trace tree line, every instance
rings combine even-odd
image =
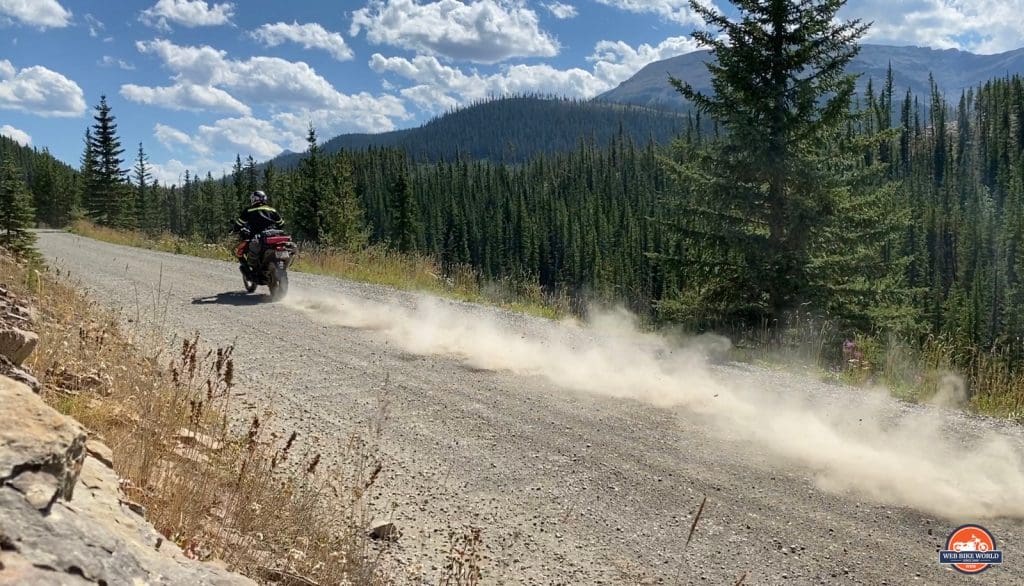
[[[696,109],[685,116],[671,147],[636,140],[621,128],[604,141],[582,140],[573,149],[510,163],[450,157],[427,163],[396,146],[325,152],[312,127],[299,166],[284,168],[237,157],[232,171],[220,177],[185,175],[181,185],[163,186],[153,180],[141,144],[129,170],[109,106],[101,99],[86,138],[78,174],[36,151],[0,143],[24,171],[39,222],[58,226],[81,214],[98,224],[219,241],[254,189],[266,190],[297,238],[309,244],[352,249],[374,244],[434,256],[446,267],[470,264],[483,278],[529,282],[579,300],[619,301],[645,316],[702,330],[760,327],[782,332],[796,311],[837,322],[841,332],[894,332],[914,341],[937,335],[954,342],[964,363],[979,351],[1021,344],[1024,326],[1024,81],[1019,77],[995,79],[950,101],[933,84],[930,96],[899,93],[890,75],[861,96],[853,95],[854,79],[842,73],[866,27],[833,18],[843,2],[828,0],[812,11],[785,0],[763,3],[741,0],[739,20],[728,20],[706,9],[703,17],[725,36],[697,32],[697,40],[717,53],[714,96],[703,96],[678,79],[672,83]],[[725,41],[738,38],[761,38],[765,46]]]

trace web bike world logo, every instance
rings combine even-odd
[[[1003,552],[997,549],[995,539],[989,531],[978,525],[964,525],[954,530],[947,540],[945,548],[939,552],[940,564],[950,565],[958,571],[967,574],[978,574],[986,570],[992,565],[1002,564]]]

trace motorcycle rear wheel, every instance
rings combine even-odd
[[[281,263],[275,267],[271,278],[270,289],[271,297],[273,301],[282,301],[287,294],[288,290],[288,277],[286,269]]]

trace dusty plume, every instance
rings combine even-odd
[[[410,354],[454,356],[473,368],[542,376],[569,391],[591,393],[646,402],[662,408],[687,410],[702,415],[708,422],[708,433],[720,432],[750,443],[778,457],[778,466],[797,466],[811,472],[822,489],[893,505],[912,507],[937,516],[960,520],[997,517],[1024,518],[1024,449],[1010,437],[993,434],[964,440],[945,429],[943,412],[929,409],[901,415],[893,413],[893,403],[881,393],[863,393],[842,403],[841,408],[813,397],[745,387],[711,367],[704,355],[722,342],[705,339],[691,343],[639,331],[626,312],[608,312],[597,317],[586,327],[568,323],[542,329],[546,334],[526,336],[513,326],[482,314],[471,317],[453,310],[448,303],[424,298],[416,307],[405,309],[351,297],[304,294],[295,290],[287,304],[321,323],[371,330]],[[946,390],[947,403],[956,403],[957,388]]]

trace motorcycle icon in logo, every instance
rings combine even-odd
[[[1002,563],[1002,551],[997,549],[995,539],[989,531],[981,526],[972,524],[959,527],[952,532],[947,540],[945,548],[940,551],[940,563],[951,566],[958,571],[967,574],[977,574],[987,570],[990,566]]]

